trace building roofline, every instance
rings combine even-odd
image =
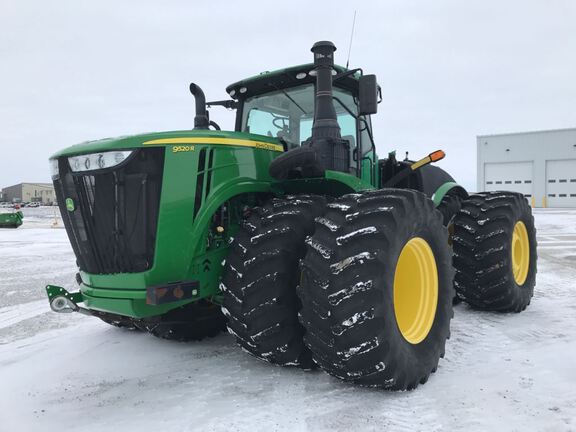
[[[40,187],[53,187],[53,183],[48,183],[28,182],[22,182],[12,185],[8,186],[4,186],[3,189],[10,188],[18,186],[26,185],[30,185]]]
[[[567,131],[572,131],[576,132],[576,126],[571,128],[563,128],[544,130],[529,131],[521,132],[514,132],[495,134],[477,135],[477,138],[482,138],[495,137],[515,135],[537,134],[544,133],[560,132]]]

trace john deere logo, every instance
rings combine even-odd
[[[75,206],[74,201],[72,198],[68,198],[65,200],[66,208],[69,212],[73,212],[75,210]]]

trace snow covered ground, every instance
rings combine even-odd
[[[79,314],[61,315],[50,312],[42,287],[50,282],[74,289],[75,260],[63,228],[51,228],[54,215],[52,208],[24,209],[26,220],[19,230],[0,229],[0,432],[23,431],[219,431],[373,431],[576,431],[576,210],[536,210],[540,256],[537,289],[531,305],[521,314],[476,313],[465,305],[457,305],[445,357],[427,384],[411,392],[393,393],[357,388],[340,382],[319,371],[309,372],[274,367],[260,362],[240,351],[227,333],[203,342],[182,344],[160,340],[146,334],[120,330]]]

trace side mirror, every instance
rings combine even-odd
[[[359,79],[359,115],[368,115],[377,113],[378,99],[378,86],[376,78],[376,75],[362,75]]]

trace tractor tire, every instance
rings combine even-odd
[[[460,298],[474,308],[485,310],[507,312],[520,312],[528,306],[533,295],[537,268],[537,247],[535,226],[530,206],[522,194],[513,192],[489,192],[475,195],[464,201],[461,209],[454,219],[455,230],[453,240],[454,246],[455,287]]]
[[[315,232],[307,241],[307,254],[303,261],[301,282],[298,291],[302,304],[300,319],[306,330],[304,339],[318,365],[332,376],[364,386],[379,387],[394,390],[412,389],[425,382],[436,369],[450,333],[450,321],[453,316],[453,271],[446,227],[442,223],[442,216],[429,198],[416,190],[382,189],[358,194],[346,195],[328,205],[324,216],[317,218]]]
[[[124,329],[131,331],[139,331],[140,329],[134,322],[131,318],[118,316],[119,317],[105,317],[99,316],[100,319],[105,323],[114,327]]]
[[[456,194],[452,194],[448,193],[443,198],[437,208],[441,212],[443,219],[443,224],[448,227],[451,223],[453,218],[457,214],[461,207],[463,199],[462,197]]]
[[[454,218],[461,208],[464,198],[460,195],[448,192],[443,198],[441,202],[437,207],[437,208],[441,213],[443,217],[443,224],[448,228],[448,242],[451,247],[453,247],[454,224],[453,223]],[[454,305],[462,303],[462,300],[456,291],[453,300]]]
[[[158,317],[146,318],[135,321],[137,327],[147,331],[154,336],[164,339],[182,342],[202,340],[207,337],[213,337],[226,330],[226,320],[224,316],[221,312],[219,306],[205,301],[201,300],[172,310]]]
[[[280,199],[274,198],[260,208],[256,208],[244,222],[232,243],[225,265],[221,286],[224,297],[222,310],[228,319],[228,329],[243,349],[259,359],[278,365],[300,367],[307,370],[314,366],[311,356],[302,339],[305,330],[298,321],[298,312],[301,306],[295,291],[299,278],[299,262],[306,252],[305,238],[314,231],[314,219],[323,214],[327,198],[313,195],[297,195]]]

